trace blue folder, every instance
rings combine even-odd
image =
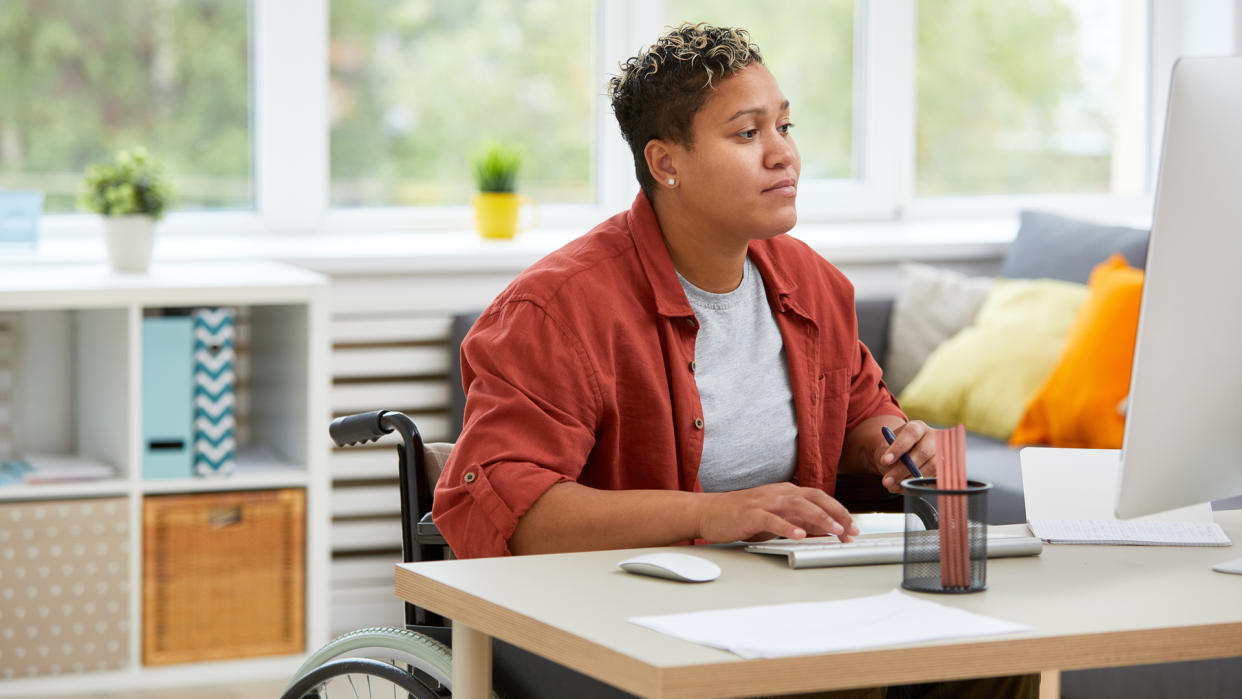
[[[147,479],[187,478],[192,475],[193,441],[192,392],[192,319],[185,316],[144,317],[142,331],[142,371],[143,477]]]

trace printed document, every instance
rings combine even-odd
[[[833,601],[781,604],[630,618],[630,622],[691,642],[730,651],[744,658],[772,658],[853,650],[934,640],[1014,633],[1029,630],[1026,626],[972,613],[909,596],[896,589],[884,595]]]

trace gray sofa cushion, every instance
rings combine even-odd
[[[868,349],[877,363],[883,368],[887,353],[887,346],[891,316],[894,305],[894,299],[890,297],[884,298],[865,298],[856,299],[856,311],[858,326],[859,338]]]
[[[1069,218],[1045,212],[1023,211],[1020,217],[1020,229],[1005,256],[1002,268],[1002,276],[1012,278],[1050,278],[1086,284],[1092,268],[1119,251],[1133,267],[1144,268],[1146,262],[1148,231],[1120,226],[1107,226]]]
[[[1234,699],[1242,686],[1242,658],[1227,658],[1138,666],[1073,671],[1061,673],[1061,699],[1166,699],[1186,697],[1197,699]]]
[[[989,483],[993,486],[988,495],[987,518],[991,525],[1022,523],[1026,522],[1026,518],[1020,467],[1019,450],[1011,447],[1006,443],[967,431],[966,443],[968,478]]]

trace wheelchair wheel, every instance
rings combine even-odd
[[[399,688],[402,696],[411,699],[438,699],[442,694],[417,676],[395,665],[366,658],[339,658],[316,667],[293,682],[282,694],[282,699],[323,699],[344,694],[346,688],[354,698],[392,695],[395,699]]]
[[[393,696],[397,688],[420,699],[451,696],[452,674],[452,651],[446,645],[425,635],[404,629],[385,627],[376,627],[354,631],[338,637],[315,652],[298,670],[281,699],[301,699],[307,696],[321,697],[342,696]],[[397,674],[385,671],[385,678],[372,671],[373,665],[350,666],[340,662],[347,659],[364,659],[381,662],[417,682],[420,687],[413,687]],[[493,691],[491,699],[500,699]]]

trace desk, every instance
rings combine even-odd
[[[1242,576],[1213,573],[1211,564],[1238,556],[1238,548],[1046,546],[1041,557],[989,560],[987,592],[964,595],[919,595],[935,602],[1031,626],[1031,632],[916,644],[881,649],[777,659],[744,660],[728,652],[688,643],[627,622],[628,617],[769,603],[842,599],[883,593],[900,585],[900,565],[791,570],[782,557],[749,554],[735,548],[701,547],[694,552],[720,564],[724,574],[714,582],[694,585],[631,575],[618,570],[615,563],[639,551],[614,551],[404,564],[398,566],[395,585],[399,597],[454,619],[454,696],[460,699],[483,697],[490,684],[490,637],[499,638],[643,697],[736,697],[1221,657],[1242,656]],[[1242,511],[1221,511],[1214,516],[1235,542],[1242,542]],[[992,529],[1022,531],[1025,524]]]

